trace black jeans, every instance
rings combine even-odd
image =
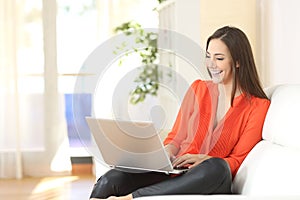
[[[131,173],[113,169],[109,171],[98,179],[97,183],[95,184],[92,192],[90,198],[106,198],[110,196],[123,196],[132,193],[133,198],[142,196],[163,195],[193,194],[231,194],[231,185],[232,181],[231,172],[227,162],[219,158],[212,158],[207,160],[183,174],[177,176],[173,176],[162,173],[155,172],[141,173]]]

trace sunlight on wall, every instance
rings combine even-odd
[[[56,152],[54,157],[51,162],[51,170],[54,172],[61,172],[70,171],[72,170],[72,166],[71,165],[70,160],[66,159],[67,158],[70,156],[69,147],[68,149],[69,144],[68,140],[66,137],[62,143],[61,143]]]

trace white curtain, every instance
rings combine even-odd
[[[22,26],[22,20],[24,8],[24,0],[1,0],[0,3],[0,69],[0,158],[0,178],[21,178],[24,176],[48,176],[62,174],[70,174],[71,166],[68,150],[68,144],[66,124],[64,114],[64,101],[63,96],[59,95],[57,91],[56,46],[56,2],[52,0],[43,0],[43,8],[42,20],[43,24],[44,64],[44,72],[41,76],[44,81],[44,89],[42,93],[23,93],[20,89],[20,80],[22,75],[19,70],[18,64],[20,63],[19,52],[19,44],[22,34],[20,30]]]

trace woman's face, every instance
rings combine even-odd
[[[219,39],[212,39],[209,43],[206,53],[206,66],[210,72],[212,77],[212,81],[215,83],[219,84],[220,83],[225,85],[228,84],[232,84],[233,75],[232,72],[232,67],[233,63],[231,55],[227,47],[223,41]]]

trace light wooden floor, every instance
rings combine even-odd
[[[63,176],[61,177],[33,178],[25,178],[21,180],[10,180],[0,179],[0,199],[3,200],[66,200],[88,200],[91,191],[95,181],[95,176]]]

